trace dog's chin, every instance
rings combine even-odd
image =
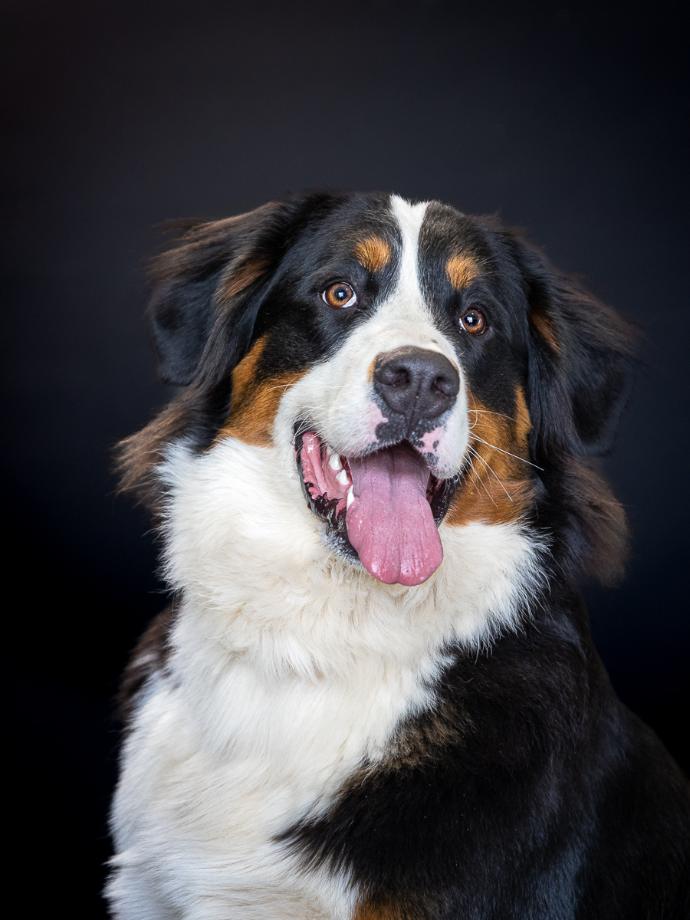
[[[362,565],[372,577],[387,584],[418,585],[430,578],[441,564],[443,553],[438,528],[446,513],[459,482],[460,474],[441,479],[433,473],[429,457],[403,439],[394,443],[374,444],[366,451],[355,455],[339,454],[313,428],[306,431],[295,429],[294,438],[295,459],[305,499],[311,511],[324,524],[327,543],[336,553],[353,563]]]

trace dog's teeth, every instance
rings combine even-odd
[[[337,453],[330,453],[328,462],[330,467],[333,471],[338,471],[342,469],[342,465],[340,457]]]
[[[346,470],[342,468],[336,477],[337,481],[341,484],[345,486],[351,484]]]
[[[353,503],[354,499],[354,490],[352,486],[351,486],[349,490],[348,490],[346,502],[346,508],[349,508],[352,503]]]

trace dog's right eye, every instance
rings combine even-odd
[[[342,309],[354,306],[357,301],[357,295],[354,289],[349,283],[342,281],[338,281],[328,286],[321,294],[323,301],[329,306],[335,309]]]
[[[461,327],[464,331],[473,335],[480,335],[487,329],[487,322],[484,313],[474,306],[463,314],[460,321]]]

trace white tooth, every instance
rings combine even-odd
[[[349,508],[352,503],[353,503],[354,499],[354,491],[353,487],[350,487],[347,494],[346,504],[346,508]]]
[[[346,470],[342,469],[337,475],[336,478],[339,483],[343,485],[349,485],[350,481]]]
[[[328,461],[329,465],[332,470],[337,471],[341,469],[342,465],[340,457],[337,453],[330,453]]]

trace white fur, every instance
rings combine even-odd
[[[403,260],[395,295],[327,362],[311,371],[283,397],[275,423],[273,447],[254,447],[227,437],[198,457],[181,442],[171,447],[161,473],[168,489],[165,562],[169,582],[182,598],[174,628],[168,676],[160,675],[148,689],[124,747],[122,774],[112,814],[117,850],[109,893],[115,916],[124,920],[183,918],[191,920],[350,918],[358,895],[347,876],[301,870],[292,856],[272,838],[304,817],[326,810],[344,781],[365,759],[374,762],[386,756],[387,744],[401,719],[434,703],[434,680],[448,661],[441,649],[447,641],[477,649],[500,630],[515,627],[518,602],[530,596],[540,579],[539,546],[518,524],[440,526],[445,558],[439,570],[426,583],[414,588],[384,585],[329,550],[322,525],[304,502],[291,444],[293,424],[308,410],[333,448],[346,455],[368,435],[346,412],[352,400],[368,398],[351,368],[366,369],[368,357],[381,341],[434,347],[457,363],[449,343],[435,330],[420,295],[416,271],[416,239],[425,207],[392,201],[403,235]],[[466,446],[466,408],[461,408],[445,432],[457,465]],[[335,380],[340,389],[324,389]]]

